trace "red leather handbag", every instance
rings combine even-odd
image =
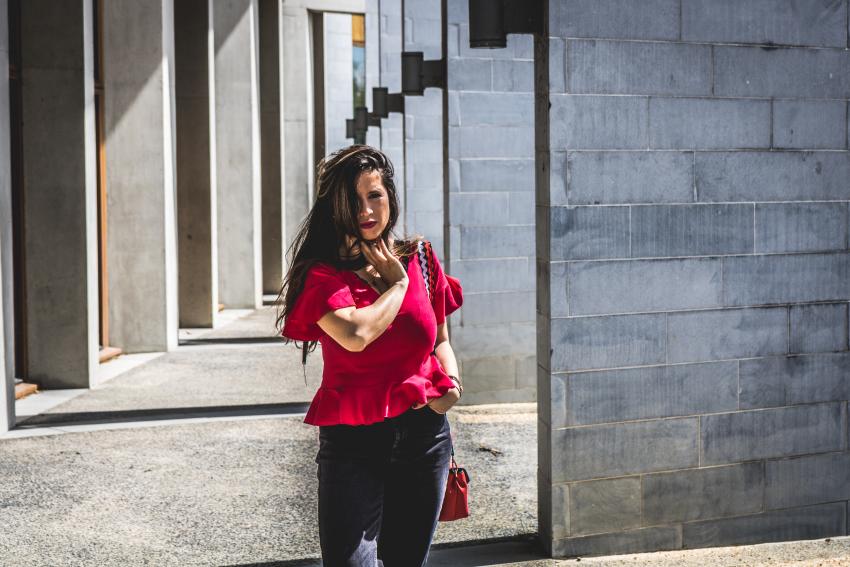
[[[458,466],[454,457],[454,450],[452,446],[451,457],[451,464],[449,468],[445,494],[438,521],[451,521],[469,517],[468,494],[469,476],[466,470]],[[436,284],[436,273],[431,252],[431,244],[427,241],[419,241],[418,246],[418,256],[429,299]],[[445,273],[450,286],[455,289],[460,286],[459,280]]]
[[[469,516],[468,495],[469,476],[466,470],[457,466],[454,457],[454,452],[452,449],[451,465],[449,469],[445,495],[439,517],[439,521],[451,521],[468,517]]]

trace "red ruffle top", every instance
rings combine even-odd
[[[285,321],[281,334],[295,340],[319,340],[324,364],[322,381],[303,422],[314,425],[366,425],[402,414],[413,405],[441,396],[454,386],[433,352],[438,326],[462,304],[462,287],[457,279],[444,273],[435,252],[432,257],[436,275],[435,291],[430,302],[417,256],[411,256],[407,269],[409,285],[397,316],[384,333],[360,352],[349,352],[323,331],[316,323],[326,312],[349,306],[367,307],[381,296],[353,271],[337,269],[329,264],[318,262],[309,269],[303,290]]]

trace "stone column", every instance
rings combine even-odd
[[[219,298],[229,308],[258,308],[262,303],[262,289],[260,153],[258,56],[258,0],[233,0],[225,2],[212,2],[215,60],[215,137],[216,153],[215,170],[217,198]]]
[[[97,244],[96,181],[93,74],[93,37],[92,6],[90,0],[75,0],[56,4],[47,0],[21,2],[21,53],[24,201],[26,301],[28,379],[44,388],[86,388],[98,362]]]
[[[213,169],[215,154],[215,138],[213,134],[214,108],[212,46],[210,41],[212,0],[177,0],[175,7],[176,106],[178,228],[179,258],[179,318],[181,327],[213,327],[218,309],[218,265],[216,215],[216,180]]]
[[[353,78],[352,29],[352,18],[350,14],[336,14],[326,13],[324,17],[324,50],[324,66],[325,152],[329,154],[351,144],[353,140],[345,138],[346,119],[353,118],[353,91],[351,87]]]
[[[283,3],[282,42],[283,72],[286,79],[283,83],[283,173],[285,192],[284,200],[285,248],[289,247],[297,229],[312,205],[310,195],[312,168],[312,136],[308,134],[312,126],[308,119],[312,105],[312,75],[310,71],[310,30],[308,12],[305,8]]]
[[[282,0],[259,0],[260,48],[259,52],[260,80],[261,183],[262,187],[262,287],[264,293],[277,294],[282,282],[284,261],[285,225],[283,213],[282,145],[281,82],[282,37],[280,32]]]
[[[162,351],[177,347],[178,305],[175,174],[175,114],[173,0],[110,0],[104,3],[104,63],[108,216],[108,254],[110,298],[110,343],[129,352]]]
[[[14,329],[13,298],[11,185],[9,101],[9,80],[8,73],[0,73],[0,389],[0,434],[5,432],[15,426],[14,363]],[[9,58],[8,35],[8,17],[7,0],[0,0],[0,68],[8,70]]]

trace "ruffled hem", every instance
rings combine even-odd
[[[424,366],[430,366],[429,371],[413,375],[400,382],[365,386],[320,387],[316,394],[304,419],[305,423],[318,426],[343,424],[348,425],[367,425],[400,415],[416,404],[425,403],[432,399],[440,397],[453,387],[454,383],[442,369],[435,355],[429,355],[429,360]]]

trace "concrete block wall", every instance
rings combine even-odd
[[[446,258],[445,249],[444,226],[447,222],[444,207],[443,118],[443,89],[426,88],[423,96],[409,96],[405,98],[405,180],[406,196],[404,212],[406,230],[410,233],[420,233],[430,240],[441,260]],[[423,0],[415,2],[404,2],[404,51],[422,51],[426,60],[439,60],[442,56],[442,13],[440,0]]]
[[[464,306],[459,312],[460,324],[452,328],[452,338],[464,378],[466,403],[532,401],[536,399],[535,253],[533,112],[534,66],[531,36],[509,35],[507,50],[470,50],[467,0],[448,0],[448,137],[450,256],[448,271],[460,279],[464,287]]]
[[[850,494],[848,303],[850,299],[848,103],[850,96],[850,59],[846,1],[620,0],[549,0],[545,20],[549,33],[536,41],[536,124],[540,449],[540,535],[555,556],[622,553],[847,535]],[[465,119],[462,92],[459,119]]]

